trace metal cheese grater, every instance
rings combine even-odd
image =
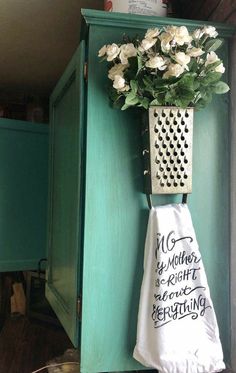
[[[193,108],[182,109],[175,107],[165,107],[157,106],[149,108],[149,122],[148,126],[144,128],[143,134],[144,152],[143,150],[145,169],[144,173],[145,183],[145,192],[148,194],[187,194],[192,192],[192,145],[193,123]]]

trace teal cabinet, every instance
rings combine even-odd
[[[132,110],[123,112],[112,109],[109,105],[106,89],[107,80],[105,63],[100,64],[96,53],[105,44],[120,41],[124,32],[130,36],[143,35],[146,29],[154,26],[159,27],[169,24],[179,25],[184,24],[191,28],[197,28],[201,23],[174,19],[151,17],[87,10],[82,10],[87,26],[84,33],[87,47],[88,78],[83,92],[83,51],[80,47],[53,94],[51,104],[51,169],[49,223],[49,260],[47,293],[50,301],[75,345],[79,346],[81,355],[81,372],[140,370],[144,368],[131,357],[136,338],[136,329],[139,295],[142,277],[144,244],[147,225],[148,209],[143,189],[140,120]],[[229,124],[227,97],[215,99],[208,109],[195,114],[194,137],[193,193],[189,198],[189,204],[206,268],[218,319],[226,360],[229,358],[230,340],[229,309]],[[234,31],[228,26],[218,25],[219,34],[226,39],[223,56],[226,66],[228,59],[228,39]],[[156,196],[153,200],[157,204],[180,201],[180,196]],[[76,315],[79,297],[79,306],[82,298],[82,315]]]
[[[0,271],[15,271],[37,269],[39,260],[46,257],[46,234],[48,179],[48,125],[5,119],[0,119]]]

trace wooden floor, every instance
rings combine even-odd
[[[65,332],[61,328],[37,321],[30,321],[26,318],[13,319],[9,318],[5,323],[0,334],[0,373],[29,373],[45,365],[46,362],[51,359],[64,353],[66,349],[73,347]]]

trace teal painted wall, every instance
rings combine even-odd
[[[48,156],[48,125],[5,119],[0,119],[0,271],[14,271],[32,269],[36,269],[38,261],[42,258],[46,256],[46,230],[47,208]]]
[[[106,90],[106,65],[98,62],[97,51],[105,44],[120,41],[124,33],[133,36],[144,32],[137,28],[113,27],[110,20],[109,26],[103,25],[101,21],[99,26],[90,24],[89,39],[89,52],[88,56],[89,70],[87,112],[87,145],[85,215],[83,281],[83,305],[81,347],[81,371],[139,370],[141,366],[131,357],[135,342],[139,294],[142,277],[142,267],[144,244],[147,224],[148,210],[145,196],[142,192],[142,171],[140,125],[140,119],[132,110],[125,112],[116,111],[109,106]],[[217,97],[208,108],[196,114],[194,128],[193,193],[189,198],[189,205],[206,270],[217,315],[226,360],[229,360],[230,338],[229,311],[229,135],[228,97]],[[181,196],[164,197],[158,196],[152,199],[156,205],[172,202],[181,201]],[[228,59],[226,43],[223,54],[226,64]]]

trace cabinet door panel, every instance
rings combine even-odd
[[[50,192],[48,248],[48,263],[46,295],[66,331],[74,344],[78,344],[77,298],[78,299],[80,270],[79,265],[81,233],[80,227],[81,223],[80,213],[81,185],[82,139],[83,109],[83,76],[84,44],[81,44],[57,85],[51,97],[51,116],[50,141],[51,147],[50,158]]]

